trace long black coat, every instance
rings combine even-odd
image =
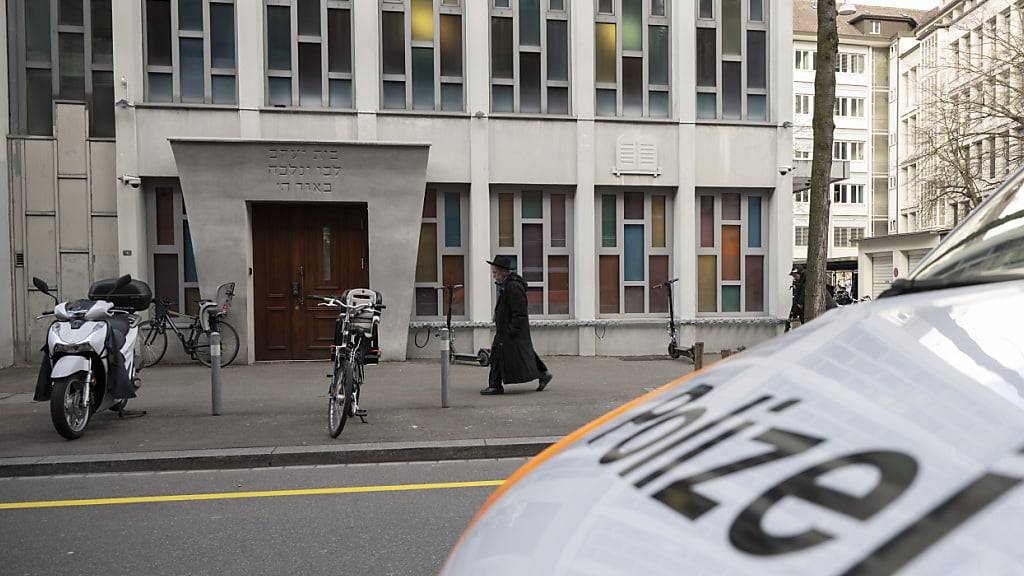
[[[529,329],[526,281],[520,276],[512,272],[506,280],[504,288],[497,301],[494,313],[496,331],[492,345],[492,361],[502,375],[502,382],[506,384],[520,383],[538,379],[540,375]]]

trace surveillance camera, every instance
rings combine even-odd
[[[121,182],[131,187],[131,188],[138,189],[141,185],[141,180],[138,176],[122,175],[119,179]]]
[[[793,170],[793,166],[779,166],[778,169],[780,176],[784,176],[788,174]]]

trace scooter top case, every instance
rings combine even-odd
[[[113,293],[110,291],[116,286],[117,278],[98,280],[89,288],[89,298],[93,300],[104,300],[112,303],[116,309],[134,312],[140,312],[148,309],[153,300],[152,292],[148,284],[142,281],[133,279],[130,283]]]

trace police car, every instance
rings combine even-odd
[[[934,250],[908,279],[897,281],[884,297],[870,304],[842,307],[797,330],[673,382],[585,426],[535,458],[506,481],[482,507],[451,554],[441,574],[452,576],[558,575],[893,574],[1024,574],[1024,190],[1024,171],[1017,172]]]

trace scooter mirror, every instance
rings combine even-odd
[[[41,279],[37,277],[33,277],[32,281],[35,288],[40,291],[44,293],[49,293],[49,288],[46,282]]]

